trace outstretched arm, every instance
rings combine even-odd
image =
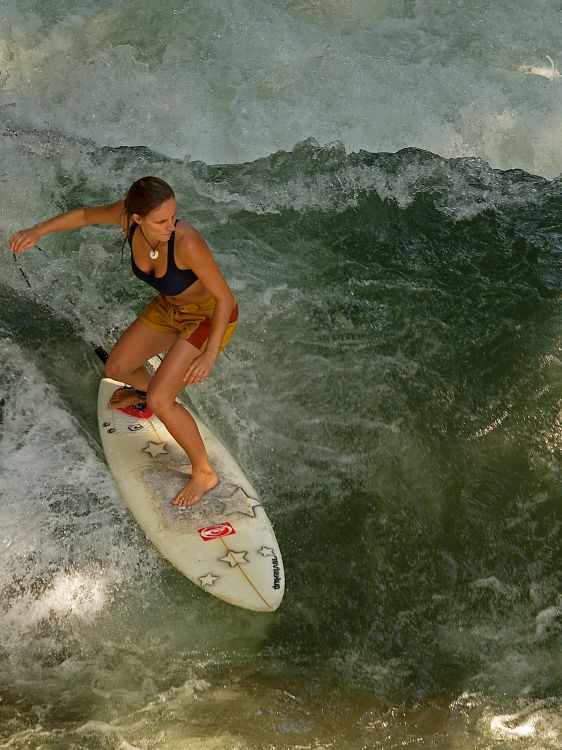
[[[35,246],[41,237],[49,233],[65,231],[95,224],[121,224],[123,213],[123,200],[107,206],[78,208],[51,218],[26,229],[21,230],[13,234],[8,240],[8,244],[13,253],[19,254]]]

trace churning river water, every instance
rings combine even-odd
[[[345,750],[398,748],[556,750],[562,741],[562,602],[560,550],[562,428],[561,225],[562,10],[557,2],[408,0],[168,0],[113,3],[106,0],[0,1],[0,266],[0,747],[56,749]],[[12,232],[63,210],[118,200],[134,178],[158,174],[174,186],[181,215],[207,238],[240,303],[241,322],[235,338],[206,384],[190,393],[195,408],[232,451],[258,490],[280,540],[287,576],[286,599],[277,614],[262,616],[223,605],[187,582],[148,544],[120,501],[100,448],[94,411],[100,371],[91,343],[109,347],[148,300],[151,292],[133,278],[116,229],[99,226],[49,237],[15,263],[5,241]]]

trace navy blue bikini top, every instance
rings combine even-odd
[[[188,288],[198,280],[197,274],[192,269],[181,269],[176,266],[174,256],[175,230],[171,235],[168,241],[167,250],[167,266],[165,274],[161,277],[157,277],[153,274],[147,273],[138,267],[134,259],[132,249],[132,237],[137,225],[134,223],[129,234],[128,240],[131,247],[131,263],[134,274],[141,280],[155,288],[157,291],[166,296],[172,296],[180,294]]]

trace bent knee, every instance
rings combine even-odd
[[[147,395],[147,403],[149,408],[158,416],[163,415],[173,408],[175,401],[175,399],[157,388],[151,389],[149,388]]]
[[[125,382],[124,379],[125,373],[122,367],[120,367],[118,361],[110,355],[104,365],[104,370],[105,376],[114,380],[121,382]]]

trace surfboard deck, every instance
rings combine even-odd
[[[105,377],[100,383],[98,395],[98,423],[103,449],[121,497],[146,536],[161,554],[188,579],[208,593],[233,605],[258,612],[273,612],[279,607],[284,593],[284,574],[283,563],[274,531],[256,492],[232,456],[213,433],[190,411],[198,426],[211,462],[221,482],[193,506],[187,508],[172,506],[169,502],[186,482],[191,469],[186,455],[157,417],[141,419],[108,408],[107,404],[114,390],[123,384]]]

